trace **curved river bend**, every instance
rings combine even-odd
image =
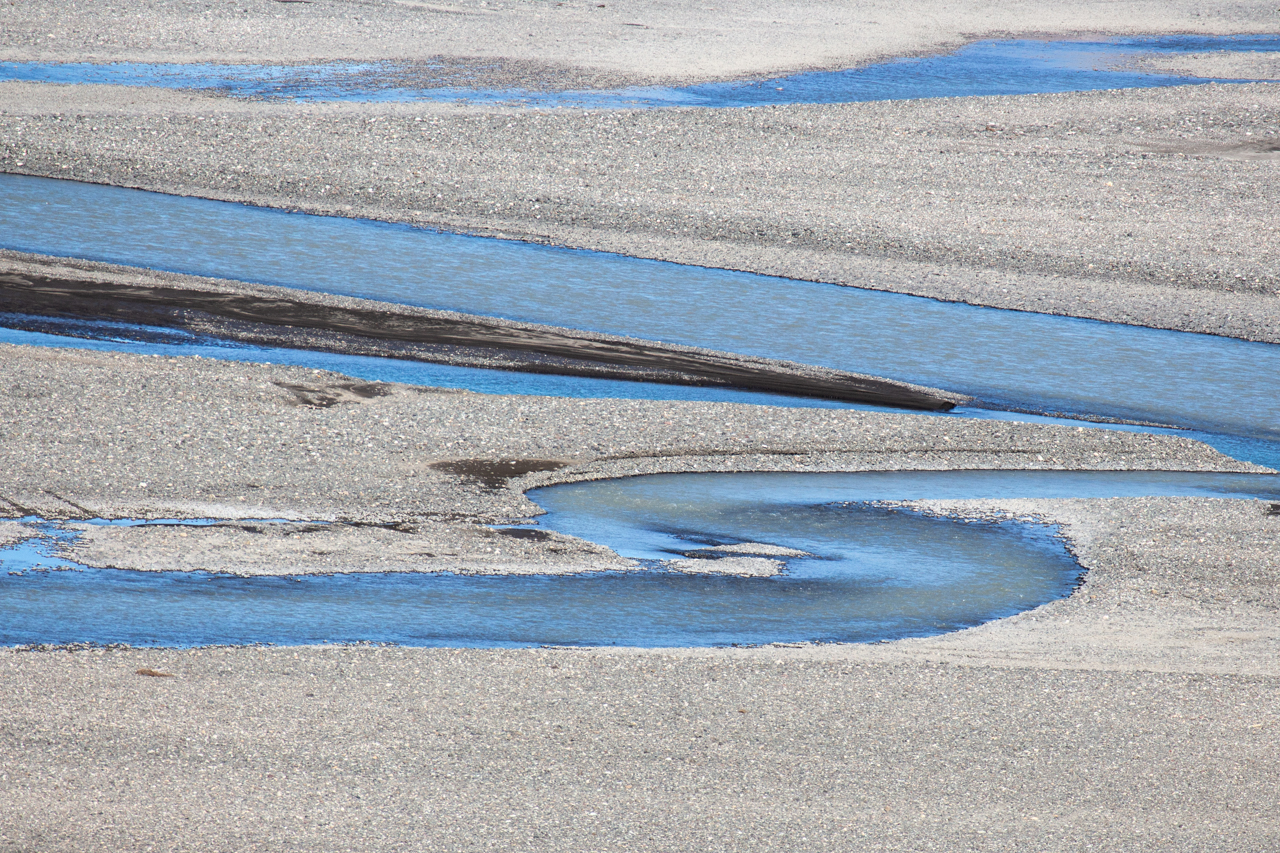
[[[44,535],[0,553],[9,571],[0,578],[0,644],[112,642],[166,646],[261,642],[299,644],[364,640],[428,646],[628,645],[633,646],[701,646],[808,641],[860,642],[937,634],[1008,616],[1070,594],[1083,571],[1049,528],[1018,523],[959,523],[868,503],[921,497],[968,498],[1158,495],[1280,498],[1280,476],[1131,472],[1110,473],[953,471],[807,475],[767,474],[662,475],[549,487],[530,494],[548,509],[545,525],[606,544],[650,567],[641,571],[562,576],[463,576],[441,573],[247,578],[183,572],[137,572],[106,569],[46,570],[67,563],[54,549],[75,537],[56,526],[27,520]],[[665,570],[672,558],[759,554],[776,558],[782,551],[787,570],[773,577],[738,577]]]

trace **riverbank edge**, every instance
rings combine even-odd
[[[607,548],[551,532],[533,533],[541,510],[525,493],[549,485],[643,475],[694,472],[790,472],[981,469],[1022,470],[1170,470],[1275,473],[1231,458],[1189,438],[1071,426],[845,410],[806,410],[726,403],[520,397],[451,392],[384,382],[376,395],[340,392],[359,380],[303,368],[52,348],[7,346],[13,424],[40,452],[29,472],[0,475],[0,492],[10,517],[179,519],[220,518],[225,524],[212,527],[80,527],[86,545],[67,554],[91,565],[157,569],[179,567],[242,574],[278,574],[389,570],[540,573],[632,567]],[[267,425],[269,445],[279,445],[239,474],[173,445],[174,437],[218,432],[243,423]],[[121,435],[147,435],[147,442],[116,459],[111,443],[63,426],[62,406],[74,407],[73,422],[114,422]],[[456,426],[487,423],[492,436],[474,435],[460,453],[453,445]],[[326,461],[337,449],[354,444],[369,451],[341,470]],[[91,460],[102,482],[97,486],[67,470],[67,458]],[[332,481],[290,478],[291,470],[319,462]],[[422,491],[408,503],[384,501],[405,486]],[[154,481],[173,480],[168,459],[195,488]],[[343,497],[354,483],[371,476],[370,492]],[[35,386],[28,377],[62,376],[55,388]],[[341,444],[308,445],[328,429]],[[418,443],[406,458],[402,432],[413,432]],[[258,525],[253,519],[293,519],[294,525]],[[208,409],[200,401],[222,397],[224,409]],[[155,426],[154,416],[177,425],[174,433]],[[558,446],[544,443],[548,430],[561,434]],[[141,487],[123,490],[112,484],[141,482]]]
[[[884,240],[842,249],[833,231],[772,214],[758,219],[714,207],[724,200],[694,188],[669,210],[633,210],[549,175],[551,198],[529,189],[532,178],[493,151],[510,125],[532,122],[540,111],[425,104],[271,104],[167,90],[128,91],[125,87],[0,83],[0,111],[16,116],[54,116],[43,129],[27,120],[24,140],[0,145],[0,167],[12,174],[83,181],[321,215],[368,219],[480,236],[913,295],[980,306],[1280,343],[1280,293],[1235,288],[1233,277],[1192,253],[1150,256],[1151,270],[1132,260],[1111,271],[1056,254],[1018,259],[997,244],[969,258],[946,238],[931,250],[929,225],[922,236],[892,226],[893,210],[878,210]],[[223,163],[204,113],[254,134],[265,121],[264,145],[285,146],[306,135],[309,122],[337,136],[334,146],[353,146],[352,134],[367,127],[391,135],[378,156],[392,161],[379,169],[355,160],[282,180],[278,171]],[[604,111],[598,115],[643,129],[666,121],[697,138],[715,123],[721,136],[767,118],[801,130],[815,121],[855,122],[880,112],[925,109],[904,101],[886,104],[804,105],[770,108],[759,119],[707,117],[741,110],[671,110],[664,119],[631,111]],[[1206,85],[1165,89],[957,99],[1001,122],[1024,111],[1041,121],[1055,103],[1085,103],[1144,111],[1172,99],[1156,113],[1176,115],[1198,106]],[[1187,141],[1163,134],[1137,145],[1126,138],[1102,157],[1214,160],[1239,159],[1248,139]],[[461,162],[434,175],[425,160],[455,156],[430,140],[411,158],[389,144],[429,122],[451,142],[488,167],[483,178]],[[1229,125],[1248,101],[1274,102],[1280,84],[1229,84],[1208,100]],[[550,113],[548,133],[589,140],[597,114]],[[1010,158],[1031,155],[1025,146],[980,131],[955,141],[976,151],[998,144]],[[1085,199],[1097,189],[1081,175],[1055,175],[1071,198]],[[1210,241],[1224,223],[1187,221],[1190,248]],[[1134,243],[1120,227],[1142,207],[1122,210],[1100,239]],[[165,144],[158,132],[190,134],[195,148],[180,153]],[[140,117],[160,130],[125,143],[124,133]],[[602,159],[610,148],[582,141],[574,156]],[[421,167],[431,179],[428,193],[400,177]],[[456,184],[460,175],[468,182],[485,181],[480,199]],[[786,197],[790,179],[773,176],[766,181]],[[652,179],[640,177],[645,204],[658,187]],[[765,202],[760,191],[751,192],[745,210]],[[1059,230],[1078,220],[1057,210]],[[1025,246],[1045,237],[1033,230],[1022,237]],[[689,166],[710,169],[716,164],[694,159]],[[1079,135],[1055,140],[1069,149]],[[87,134],[88,119],[102,123]],[[1011,172],[993,180],[1017,181]]]
[[[1280,521],[1262,501],[1212,498],[1120,498],[1024,500],[902,501],[903,509],[966,524],[1013,520],[1053,527],[1083,569],[1080,585],[1067,597],[960,631],[882,643],[790,643],[728,648],[571,647],[561,650],[566,655],[592,653],[760,659],[896,661],[929,660],[973,666],[1167,672],[1215,672],[1242,675],[1273,675],[1280,658],[1280,620],[1276,590],[1280,569],[1274,546],[1280,539]],[[1249,568],[1225,574],[1203,563],[1203,547],[1196,536],[1201,524],[1232,532],[1237,538],[1234,565]],[[181,649],[112,646],[140,660],[153,660]],[[0,653],[89,649],[80,643],[5,647]],[[1192,642],[1195,635],[1218,630],[1231,632],[1230,647]],[[360,648],[361,644],[282,646],[295,651]],[[514,658],[543,651],[531,649],[492,652]],[[1147,547],[1152,535],[1165,540],[1165,547],[1155,554]],[[432,648],[403,647],[406,652],[432,654]]]
[[[19,324],[29,326],[41,316],[122,322],[171,328],[257,345],[394,358],[460,366],[679,385],[707,385],[915,410],[944,411],[973,400],[968,396],[920,385],[810,365],[640,339],[288,288],[164,273],[138,268],[0,250],[0,310],[29,317]]]

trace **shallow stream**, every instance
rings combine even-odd
[[[263,208],[60,180],[0,174],[0,248],[298,288],[616,334],[801,362],[912,382],[973,395],[983,408],[1005,408],[1072,417],[1102,417],[1162,424],[1266,440],[1280,440],[1280,346],[1203,335],[980,307],[875,291],[445,233],[373,221],[295,214]]]
[[[854,475],[687,475],[556,486],[531,493],[548,511],[540,525],[608,545],[649,569],[562,577],[472,577],[447,574],[255,578],[74,568],[59,551],[71,534],[34,519],[40,536],[0,552],[0,643],[105,642],[180,646],[212,643],[384,641],[421,645],[497,646],[550,644],[709,645],[817,640],[862,641],[942,633],[1028,609],[1070,593],[1082,572],[1051,528],[1017,521],[960,523],[874,503],[925,498],[1069,497],[1186,494],[1277,499],[1276,478],[1221,475],[1010,472],[907,473]],[[0,248],[306,289],[625,335],[815,364],[961,391],[978,399],[952,415],[1052,420],[1008,411],[1151,422],[1178,427],[1236,457],[1280,467],[1280,346],[947,303],[887,293],[461,236],[369,221],[313,216],[64,181],[0,174]],[[601,92],[521,92],[432,87],[430,68],[377,64],[276,67],[0,63],[1,79],[210,88],[236,96],[325,100],[510,100],[533,106],[746,106],[1172,85],[1206,80],[1137,71],[1138,59],[1209,50],[1280,51],[1280,37],[1179,38],[979,42],[950,54],[755,82]],[[726,390],[534,375],[236,345],[137,326],[62,323],[75,346],[301,364],[365,378],[509,393],[717,400],[793,405],[842,405]],[[672,560],[700,561],[729,554],[779,559],[786,569],[773,577],[727,577],[674,571]],[[0,341],[67,346],[67,337],[0,328]]]
[[[735,107],[813,103],[818,104],[945,97],[1031,94],[1127,88],[1144,88],[1214,82],[1243,82],[1143,70],[1138,61],[1207,51],[1280,52],[1280,35],[1220,36],[1176,35],[1093,39],[981,40],[945,54],[893,60],[845,70],[808,72],[758,80],[707,83],[678,87],[651,86],[609,90],[536,91],[528,89],[494,89],[457,84],[457,70],[433,63],[353,62],[290,65],[234,64],[0,62],[0,79],[63,84],[99,84],[208,90],[236,97],[317,101],[401,102],[422,100],[596,109],[675,107]]]
[[[88,642],[170,646],[264,642],[286,644],[367,641],[427,646],[627,645],[634,646],[696,646],[813,641],[862,642],[939,634],[1020,612],[1070,594],[1083,572],[1050,526],[1004,521],[957,522],[873,503],[921,498],[1100,497],[1159,495],[1280,498],[1280,476],[1133,472],[952,471],[843,474],[682,474],[560,485],[529,493],[548,510],[543,526],[600,542],[641,563],[641,570],[569,576],[467,576],[445,573],[305,576],[245,578],[197,572],[142,572],[78,567],[57,550],[76,538],[59,525],[27,519],[42,535],[0,552],[8,572],[0,577],[0,642],[4,644]],[[671,570],[714,566],[710,557],[759,555],[786,563],[785,572],[769,577],[738,577]]]

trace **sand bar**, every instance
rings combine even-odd
[[[566,329],[359,300],[337,300],[283,288],[254,287],[242,284],[233,290],[185,280],[182,285],[109,281],[86,270],[70,277],[0,271],[0,311],[29,316],[26,327],[38,331],[44,317],[102,320],[177,329],[260,346],[289,347],[538,373],[731,388],[926,411],[947,411],[970,399],[962,395],[869,376],[785,362]],[[134,278],[153,278],[138,270]],[[23,267],[38,266],[26,258]]]

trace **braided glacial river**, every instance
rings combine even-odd
[[[1069,594],[1083,571],[1051,528],[1014,522],[957,523],[875,503],[919,498],[1104,497],[1159,495],[1280,499],[1276,475],[1064,472],[905,472],[873,475],[682,475],[549,487],[529,495],[549,511],[539,524],[606,545],[638,562],[638,571],[577,576],[471,577],[442,574],[243,578],[179,572],[143,573],[76,566],[59,551],[75,534],[38,518],[21,521],[35,536],[0,553],[0,643],[125,642],[142,645],[383,641],[423,645],[492,646],[546,644],[708,645],[810,640],[863,641],[941,633],[1011,614]],[[7,174],[0,176],[0,248],[296,288],[636,337],[793,361],[918,383],[971,395],[975,403],[943,416],[1084,419],[1141,423],[1117,428],[1180,431],[1240,459],[1280,466],[1280,346],[1076,319],[982,308],[893,294],[456,235],[362,220],[322,217],[126,189]],[[512,393],[721,400],[789,405],[844,405],[733,391],[447,367],[386,359],[238,346],[121,324],[64,324],[64,334],[31,331],[28,318],[0,314],[0,341],[305,364],[364,378]],[[770,578],[682,574],[667,561],[725,550],[782,561],[783,570]]]

